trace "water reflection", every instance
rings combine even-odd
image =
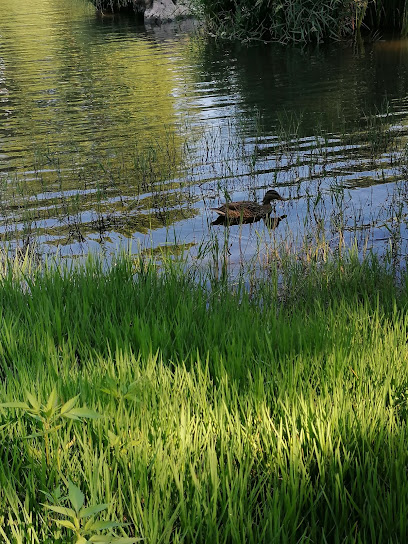
[[[381,41],[370,44],[363,44],[358,50],[346,44],[326,45],[318,47],[298,48],[276,45],[260,45],[249,47],[209,41],[204,43],[197,57],[197,62],[201,68],[196,74],[199,82],[216,82],[217,90],[229,95],[228,88],[239,97],[238,106],[245,120],[254,121],[254,112],[261,113],[263,130],[273,132],[283,122],[295,121],[302,136],[314,134],[319,126],[325,130],[350,132],[360,125],[362,117],[372,114],[382,113],[391,101],[398,109],[398,100],[405,99],[408,88],[408,40],[399,40],[391,42]]]
[[[262,217],[246,218],[242,217],[242,219],[237,217],[236,218],[232,217],[218,216],[215,220],[211,222],[211,225],[221,225],[225,227],[243,225],[256,223],[260,221],[263,221],[267,228],[272,230],[277,228],[282,220],[288,216],[286,214],[281,216],[276,216],[271,217],[269,216],[261,218]]]

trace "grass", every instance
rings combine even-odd
[[[353,252],[318,263],[288,259],[282,269],[273,264],[249,291],[241,281],[227,282],[182,266],[176,261],[164,262],[159,270],[149,258],[135,260],[123,255],[109,265],[90,255],[85,263],[41,265],[29,260],[3,264],[0,304],[2,327],[0,332],[1,368],[0,403],[22,402],[25,406],[0,407],[0,532],[4,542],[83,542],[65,522],[68,507],[78,518],[82,507],[95,514],[93,542],[102,542],[108,522],[125,524],[111,529],[116,538],[139,539],[146,543],[183,542],[404,542],[407,537],[407,394],[407,279],[405,271],[396,281],[393,268],[369,254],[362,261]],[[69,409],[76,418],[61,417]],[[35,417],[36,404],[43,419]]]

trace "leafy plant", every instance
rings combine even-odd
[[[13,402],[0,403],[0,408],[14,408],[24,410],[25,414],[34,419],[39,425],[41,429],[39,432],[30,435],[25,438],[31,438],[37,436],[43,436],[44,440],[47,465],[50,466],[50,443],[49,438],[50,434],[55,433],[62,427],[64,420],[80,420],[84,418],[96,419],[101,416],[94,411],[86,407],[76,407],[79,395],[72,398],[63,404],[59,403],[56,388],[53,388],[47,401],[43,403],[34,395],[27,390],[24,391],[28,402],[13,401]]]
[[[117,522],[95,520],[95,515],[107,509],[109,505],[105,504],[93,505],[85,507],[85,496],[79,487],[78,487],[70,481],[68,483],[68,497],[64,498],[69,502],[69,507],[52,504],[43,505],[49,510],[58,514],[65,516],[65,519],[51,519],[60,527],[65,528],[73,532],[75,540],[75,544],[97,543],[111,543],[130,544],[141,540],[137,538],[119,537],[111,534],[103,535],[94,533],[104,530],[110,530],[116,527],[120,527],[125,525]],[[59,490],[52,495],[45,493],[49,499],[62,501]]]

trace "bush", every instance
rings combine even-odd
[[[320,42],[326,39],[337,39],[358,33],[362,25],[372,31],[377,30],[386,23],[401,31],[407,10],[407,0],[319,0],[194,0],[201,8],[206,18],[210,32],[221,37],[237,38],[243,41],[252,40],[271,40],[285,43],[296,42]]]

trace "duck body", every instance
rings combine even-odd
[[[260,219],[265,218],[271,213],[272,209],[271,202],[275,200],[286,200],[275,190],[268,190],[264,197],[262,204],[250,201],[229,202],[217,208],[210,208],[220,216],[227,219],[247,223],[259,221]]]

